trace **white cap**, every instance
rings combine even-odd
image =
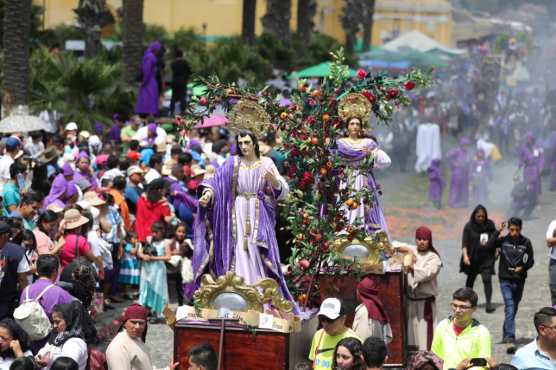
[[[78,127],[76,123],[74,122],[70,122],[65,126],[65,130],[68,131],[77,131],[78,129]]]
[[[326,298],[322,303],[318,312],[318,316],[322,315],[332,320],[336,320],[337,318],[341,316],[341,301],[337,298]]]
[[[141,167],[137,166],[130,166],[127,170],[127,176],[130,176],[137,173],[142,174],[146,173],[145,172]]]

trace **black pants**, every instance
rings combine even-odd
[[[175,267],[168,263],[166,263],[167,271],[167,280],[170,287],[171,281],[175,282],[175,289],[177,301],[179,306],[181,306],[184,304],[183,283],[181,273],[181,263],[176,267]]]
[[[481,271],[474,271],[467,273],[466,288],[473,288],[476,277],[480,274],[481,275],[485,293],[486,301],[487,306],[491,304],[492,294],[493,289],[492,284],[492,275],[489,270],[485,270]]]
[[[170,106],[170,114],[173,115],[175,111],[175,106],[178,101],[180,104],[180,113],[183,114],[185,109],[186,103],[187,91],[182,89],[178,90],[173,90]]]
[[[552,259],[550,259],[549,266],[549,282],[551,297],[551,301],[553,306],[556,305],[556,260]]]

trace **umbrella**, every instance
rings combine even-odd
[[[325,62],[317,65],[312,66],[302,70],[293,72],[292,77],[300,78],[321,77],[326,77],[330,76],[331,72],[331,68],[332,62]],[[350,77],[356,76],[356,71],[352,69],[349,70]]]
[[[51,129],[49,123],[36,116],[32,116],[27,114],[12,113],[11,115],[5,118],[0,121],[0,132],[3,133],[25,132],[38,131],[43,130],[47,131]]]
[[[195,127],[196,128],[207,128],[226,125],[228,123],[228,119],[224,116],[216,113],[214,113],[208,117],[204,117]]]

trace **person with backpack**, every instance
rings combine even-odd
[[[66,291],[55,284],[58,275],[59,263],[58,258],[53,255],[40,255],[37,261],[37,267],[38,279],[22,291],[19,301],[20,305],[14,310],[14,317],[18,323],[27,333],[31,340],[31,348],[35,354],[46,342],[46,339],[51,329],[51,316],[54,306],[61,303],[71,303],[75,298]]]
[[[60,304],[71,303],[75,298],[65,290],[56,285],[59,267],[59,261],[56,256],[48,254],[40,255],[36,261],[38,278],[35,282],[22,291],[20,298],[20,305],[31,300],[36,300],[50,319],[55,304]]]

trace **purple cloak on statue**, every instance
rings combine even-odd
[[[548,151],[549,157],[548,161],[549,161],[548,169],[550,173],[549,182],[549,191],[556,191],[556,130],[553,130],[550,135],[548,141]]]
[[[184,291],[187,296],[191,297],[200,284],[202,274],[209,273],[219,277],[229,271],[233,271],[244,279],[248,285],[267,277],[274,279],[279,285],[282,296],[292,302],[295,302],[287,287],[281,268],[280,259],[275,231],[276,221],[276,200],[284,198],[290,192],[287,183],[279,174],[271,158],[263,157],[255,163],[250,165],[240,164],[240,156],[231,156],[219,167],[213,177],[203,181],[198,189],[201,193],[206,187],[214,193],[209,207],[199,207],[194,222],[194,253],[192,258],[193,282],[184,285]],[[273,171],[281,186],[279,190],[273,189],[264,178],[265,171]],[[294,313],[299,313],[298,308],[294,304]]]
[[[536,195],[540,195],[542,190],[541,181],[541,172],[544,165],[544,158],[543,151],[535,145],[535,139],[532,132],[528,132],[526,136],[526,143],[522,145],[519,151],[519,168],[523,167],[523,179],[526,184],[529,191],[534,191]]]
[[[470,164],[471,160],[468,148],[467,147],[470,143],[468,139],[464,137],[461,139],[458,147],[453,149],[448,153],[447,158],[451,171],[451,178],[448,205],[453,208],[464,208],[468,206],[469,198],[470,174]]]
[[[135,112],[139,114],[150,115],[148,114],[158,115],[159,91],[156,78],[157,62],[157,53],[161,50],[161,45],[159,41],[154,41],[148,48],[144,54],[141,67],[142,77],[142,83],[140,87],[135,108]]]
[[[435,206],[440,207],[441,203],[444,186],[444,181],[442,173],[441,164],[441,160],[437,159],[433,159],[431,163],[427,170],[427,173],[429,181],[429,188],[428,195],[429,193],[429,198]]]
[[[366,187],[375,192],[375,199],[371,207],[362,202],[356,209],[346,209],[346,215],[351,225],[357,219],[363,219],[367,233],[372,233],[378,230],[377,225],[388,234],[388,229],[381,202],[378,186],[372,172],[366,173],[361,173],[358,168],[364,158],[368,156],[370,151],[378,149],[377,143],[373,139],[365,138],[356,143],[350,142],[344,138],[337,141],[338,153],[346,163],[348,168],[347,174],[349,178],[348,183],[353,184],[353,192],[358,192],[361,188]],[[377,150],[375,159],[374,168],[386,168],[392,163],[387,154],[381,150]]]

